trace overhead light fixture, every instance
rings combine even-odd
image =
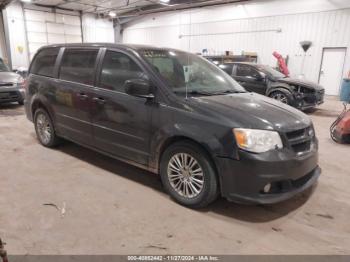
[[[20,0],[23,2],[28,3],[32,2],[32,0]]]
[[[116,12],[110,11],[109,14],[109,16],[113,18],[117,16]]]
[[[168,6],[170,1],[171,0],[159,0],[159,2],[161,5],[165,5]]]

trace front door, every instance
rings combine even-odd
[[[99,80],[97,86],[94,90],[93,99],[94,104],[92,110],[93,133],[96,146],[100,149],[116,156],[142,164],[147,164],[149,157],[149,141],[151,133],[151,115],[153,103],[148,101],[144,98],[134,97],[125,93],[124,85],[125,81],[132,79],[147,78],[147,76],[138,64],[127,54],[120,52],[107,50],[102,61]]]
[[[339,92],[342,79],[344,63],[346,54],[346,48],[323,48],[323,54],[321,67],[319,79],[319,83],[325,88],[325,94],[330,95],[339,95]]]

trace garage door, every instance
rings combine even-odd
[[[42,46],[50,44],[67,43],[82,43],[81,21],[79,16],[55,13],[40,11],[25,9],[25,20],[27,32],[28,46],[31,60],[36,51]]]

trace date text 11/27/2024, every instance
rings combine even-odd
[[[220,257],[207,255],[191,256],[192,255],[186,256],[166,255],[164,256],[160,255],[150,256],[144,255],[142,256],[128,256],[127,259],[129,261],[218,261]]]

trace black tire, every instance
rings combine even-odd
[[[315,113],[318,109],[317,107],[314,107],[310,108],[303,110],[304,113],[309,114]]]
[[[47,111],[42,108],[40,108],[35,111],[34,118],[34,124],[37,137],[39,141],[43,146],[48,147],[53,147],[57,146],[60,142],[60,138],[56,135],[53,123]],[[45,126],[45,130],[49,130],[50,136],[48,136],[48,139],[44,139],[40,126],[41,124],[39,123],[42,123],[42,126]],[[39,122],[46,118],[47,122],[43,123]]]
[[[178,142],[172,145],[166,149],[161,158],[160,169],[160,174],[162,182],[164,187],[167,192],[174,200],[182,205],[192,208],[201,208],[207,206],[217,198],[219,190],[218,187],[218,180],[214,166],[208,155],[202,148],[191,142],[184,141],[182,142]],[[180,153],[186,154],[196,160],[198,164],[202,171],[203,184],[201,189],[197,195],[190,197],[184,196],[177,192],[173,185],[171,185],[170,179],[168,175],[168,167],[171,160]],[[190,182],[192,178],[188,178]],[[192,174],[189,176],[193,178]]]
[[[21,101],[18,101],[19,106],[20,105],[24,105],[24,101],[23,100],[19,100]]]
[[[293,105],[293,96],[291,92],[289,90],[281,88],[278,88],[269,94],[269,97],[273,99],[277,100],[281,102],[289,105]],[[283,98],[283,102],[281,99],[278,98]]]

